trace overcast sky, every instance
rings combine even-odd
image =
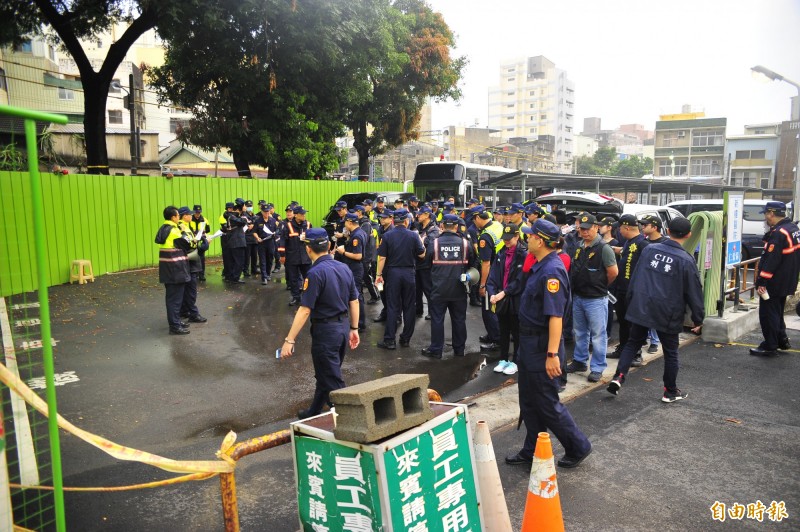
[[[639,123],[652,130],[660,114],[680,113],[683,103],[705,111],[707,117],[728,117],[727,135],[741,134],[744,125],[789,120],[790,98],[798,93],[796,88],[784,82],[759,83],[752,78],[750,68],[758,63],[800,84],[800,0],[672,0],[664,2],[633,0],[427,0],[433,9],[441,13],[457,38],[456,55],[466,56],[469,61],[461,83],[463,97],[460,103],[433,104],[433,126],[435,131],[451,125],[472,125],[476,120],[481,127],[487,126],[488,88],[499,84],[499,63],[506,59],[544,55],[562,69],[575,84],[575,131],[583,131],[583,117],[601,116],[603,129],[612,129],[627,123]]]

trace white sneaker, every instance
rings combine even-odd
[[[510,363],[509,362],[505,360],[501,360],[495,367],[492,371],[499,373],[503,373]]]
[[[518,369],[516,364],[512,362],[508,362],[508,363],[503,372],[506,375],[512,375],[517,373]]]

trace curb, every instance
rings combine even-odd
[[[519,419],[518,392],[518,384],[514,382],[476,395],[461,399],[458,403],[468,405],[470,418],[475,422],[479,420],[484,420],[491,423],[490,428],[492,432],[517,424]],[[615,364],[606,368],[600,381],[596,383],[589,382],[582,373],[574,373],[570,375],[566,390],[559,394],[561,402],[565,404],[598,388],[605,387],[612,378],[616,368]],[[701,338],[690,333],[680,333],[679,349],[700,339]],[[642,354],[644,366],[664,356],[660,346],[658,352],[654,354],[648,354],[645,349]],[[637,372],[638,368],[631,368],[631,373]]]

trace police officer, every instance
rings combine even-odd
[[[424,356],[441,359],[445,337],[444,326],[445,312],[449,311],[452,331],[452,343],[455,356],[464,356],[467,337],[466,314],[468,303],[468,289],[461,280],[461,275],[469,268],[473,258],[473,251],[467,239],[458,233],[460,218],[453,214],[444,214],[442,221],[442,233],[432,240],[429,250],[432,266],[431,271],[432,287],[428,307],[431,318],[431,341],[429,346],[421,351]]]
[[[198,291],[197,290],[198,280],[199,274],[202,270],[199,254],[191,252],[196,251],[200,242],[196,239],[196,234],[191,231],[190,223],[193,215],[191,210],[187,206],[183,206],[178,210],[180,219],[178,226],[181,231],[182,236],[190,245],[190,253],[187,255],[190,275],[190,280],[186,283],[180,313],[181,318],[187,318],[190,323],[204,323],[208,320],[200,314],[196,304]]]
[[[373,200],[368,198],[361,202],[365,209],[365,215],[370,221],[376,230],[378,226],[377,212],[373,210]]]
[[[355,205],[354,210],[359,217],[358,220],[359,226],[366,236],[364,248],[364,256],[362,260],[364,273],[362,279],[362,285],[367,288],[371,298],[365,304],[373,305],[380,301],[379,295],[374,285],[374,275],[377,245],[376,243],[377,231],[372,225],[370,221],[365,214],[365,207],[362,205]]]
[[[288,306],[295,306],[299,304],[303,282],[312,262],[306,251],[306,247],[302,240],[307,230],[311,228],[311,224],[305,220],[305,216],[307,212],[302,206],[298,205],[292,208],[293,215],[291,220],[287,220],[281,233],[282,247],[278,249],[281,254],[281,263],[285,263],[286,269],[286,277],[291,293],[291,299]]]
[[[392,214],[389,210],[385,210],[377,215],[380,224],[377,230],[376,246],[376,265],[375,270],[376,274],[375,279],[377,284],[377,248],[379,248],[384,236],[388,231],[392,230],[394,226]],[[382,309],[378,316],[372,321],[377,323],[386,321],[387,311],[388,307],[386,299],[386,294],[385,285],[380,285],[384,288],[380,292],[380,299],[382,303]]]
[[[644,249],[650,243],[640,231],[638,221],[634,215],[626,214],[621,217],[619,221],[621,235],[625,241],[619,252],[618,267],[619,273],[613,285],[613,292],[616,298],[615,309],[619,324],[619,331],[620,343],[613,352],[608,354],[606,358],[619,359],[623,348],[629,339],[631,325],[626,318],[628,304],[627,299],[627,293],[633,273]],[[631,363],[634,368],[642,365],[641,351],[639,350]]]
[[[491,265],[495,258],[497,253],[503,246],[502,234],[503,226],[499,223],[491,219],[491,215],[480,207],[476,207],[480,211],[474,216],[475,227],[481,232],[477,241],[477,254],[480,261],[480,280],[478,294],[482,303],[482,317],[487,333],[486,337],[482,338],[481,348],[487,350],[494,350],[499,348],[500,331],[497,317],[488,304],[486,285]]]
[[[227,233],[227,246],[231,264],[229,274],[226,267],[227,279],[228,283],[241,284],[245,283],[240,278],[243,272],[247,247],[244,229],[249,220],[241,216],[245,201],[238,198],[234,203],[233,210],[225,213],[224,217],[226,221]]]
[[[253,235],[253,223],[257,215],[254,211],[253,202],[250,200],[246,200],[244,209],[242,215],[247,221],[247,229],[245,232],[246,248],[243,271],[244,276],[248,277],[257,275],[259,270],[258,265],[258,251],[257,247],[258,243]]]
[[[334,206],[334,210],[336,211],[338,218],[333,223],[333,234],[331,239],[334,249],[335,249],[346,244],[347,238],[345,235],[345,226],[346,216],[348,213],[348,206],[346,201],[338,201]],[[337,255],[337,260],[341,260],[341,256]]]
[[[349,213],[345,215],[345,243],[335,248],[335,252],[340,258],[350,269],[353,275],[356,288],[358,293],[359,311],[359,331],[366,330],[363,291],[364,265],[363,267],[364,251],[367,237],[361,229],[359,225],[358,215],[355,213]]]
[[[354,350],[359,344],[358,324],[359,308],[355,284],[350,268],[334,259],[329,253],[330,243],[327,232],[323,229],[308,228],[303,238],[304,254],[311,257],[313,264],[307,271],[299,307],[281,349],[281,358],[293,356],[297,336],[307,320],[311,320],[311,354],[315,372],[316,386],[314,397],[310,406],[297,414],[302,419],[319,414],[326,404],[330,405],[329,392],[345,387],[341,371],[347,345]]]
[[[663,223],[660,217],[653,215],[646,215],[642,217],[640,224],[641,224],[643,233],[650,243],[660,243],[668,239],[666,236],[662,235]]]
[[[218,220],[222,234],[220,237],[220,242],[223,262],[222,275],[224,281],[227,281],[229,275],[232,270],[233,262],[230,250],[227,244],[230,227],[227,220],[235,205],[233,202],[227,202],[225,206],[225,211],[220,215]]]
[[[419,203],[419,198],[416,196],[411,196],[408,201],[409,201],[409,206],[408,211],[412,214],[415,218],[420,208]]]
[[[277,222],[272,216],[270,212],[270,205],[265,203],[261,206],[259,215],[253,221],[253,228],[252,233],[255,240],[258,254],[262,285],[267,285],[271,279],[271,275],[275,243],[274,245],[275,235],[278,230]]]
[[[374,211],[376,216],[378,216],[382,214],[385,210],[387,210],[385,206],[385,199],[383,196],[379,196],[376,200],[374,207]]]
[[[626,318],[631,324],[630,336],[622,351],[615,375],[607,389],[610,393],[617,395],[626,377],[636,351],[644,345],[650,328],[656,329],[661,342],[664,355],[664,393],[661,402],[670,403],[686,398],[687,394],[677,388],[679,334],[682,329],[687,305],[690,310],[695,334],[700,332],[705,314],[703,291],[696,263],[692,255],[682,247],[691,235],[691,223],[685,218],[674,218],[669,223],[669,238],[660,243],[650,243],[643,251],[632,277],[627,294],[628,304]]]
[[[538,219],[543,217],[546,213],[544,209],[539,205],[534,202],[525,206],[525,213],[527,220],[527,225],[532,225]]]
[[[761,211],[770,229],[765,235],[765,245],[759,265],[759,275],[755,282],[758,292],[761,297],[759,304],[759,318],[764,340],[757,348],[750,349],[750,354],[756,356],[775,356],[778,349],[786,350],[791,348],[786,330],[783,314],[787,297],[795,293],[800,272],[800,232],[796,223],[786,217],[786,206],[783,202],[771,201]]]
[[[519,316],[520,337],[518,386],[521,415],[525,423],[527,434],[521,451],[506,457],[506,463],[531,465],[538,433],[550,431],[557,437],[565,450],[565,455],[557,462],[560,467],[570,468],[578,466],[591,452],[592,446],[588,439],[576,425],[569,412],[560,401],[558,395],[559,386],[557,377],[561,374],[561,359],[565,356],[562,335],[563,318],[570,301],[570,280],[563,263],[555,251],[561,235],[560,227],[545,220],[538,220],[530,227],[524,225],[523,230],[528,236],[528,251],[536,257],[522,294]]]
[[[200,240],[197,247],[198,253],[200,260],[200,271],[198,275],[198,281],[202,282],[206,281],[205,272],[205,254],[209,246],[207,238],[209,231],[208,223],[202,214],[202,206],[198,204],[193,206],[193,213],[191,219],[188,224],[191,231],[195,236],[200,235]]]
[[[415,271],[416,291],[415,307],[417,317],[421,317],[424,313],[423,304],[423,294],[430,307],[432,283],[431,276],[431,265],[432,257],[430,253],[427,253],[425,259],[417,262]],[[424,247],[428,250],[434,239],[440,235],[439,226],[431,220],[432,213],[430,208],[424,206],[418,210],[418,233],[422,239]],[[428,314],[425,319],[430,320],[430,308]]]
[[[155,238],[155,243],[159,245],[159,282],[164,284],[166,292],[166,308],[170,334],[181,335],[189,334],[188,324],[180,320],[180,312],[183,301],[185,286],[191,279],[188,262],[187,253],[191,248],[191,244],[182,233],[178,225],[180,219],[178,209],[173,206],[168,206],[162,211],[165,222],[158,231]]]
[[[385,274],[385,286],[387,309],[387,315],[383,341],[378,342],[378,347],[392,350],[397,348],[395,338],[398,317],[403,316],[403,330],[400,335],[400,347],[408,347],[415,328],[415,281],[414,268],[417,260],[425,258],[425,249],[419,234],[409,230],[408,210],[400,209],[394,212],[394,229],[385,234],[378,248],[377,283],[383,283]]]

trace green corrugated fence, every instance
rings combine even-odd
[[[256,202],[261,199],[274,203],[279,214],[291,200],[296,200],[309,210],[308,218],[316,227],[339,196],[346,193],[377,191],[403,191],[400,183],[287,180],[216,179],[212,178],[84,175],[58,175],[47,173],[41,175],[49,261],[47,273],[48,286],[68,282],[71,262],[77,259],[91,260],[95,275],[157,265],[158,255],[154,237],[163,220],[162,212],[165,206],[202,205],[204,215],[215,231],[225,203],[239,197]],[[0,196],[3,202],[0,223],[0,296],[23,293],[37,289],[34,261],[35,257],[32,228],[30,179],[26,172],[0,172]],[[216,239],[209,250],[210,257],[222,253]]]

